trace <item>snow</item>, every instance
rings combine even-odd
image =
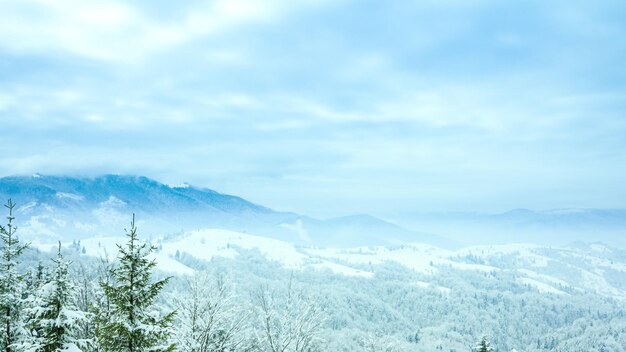
[[[489,273],[493,272],[501,270],[500,269],[496,267],[487,265],[480,264],[466,263],[450,261],[445,264],[447,264],[457,269],[464,270],[469,270],[485,272]]]
[[[30,248],[36,249],[40,251],[47,252],[51,252],[55,251],[58,247],[58,243],[56,244],[49,243],[45,242],[45,243],[38,240],[34,240],[29,242],[30,244]]]
[[[569,257],[575,258],[581,262],[587,264],[596,268],[595,271],[598,272],[600,271],[605,272],[602,268],[609,269],[626,273],[626,264],[621,263],[617,262],[613,262],[609,259],[598,257],[582,252],[578,250],[571,250],[564,254]],[[602,252],[598,254],[606,254],[605,250],[597,250],[600,248],[604,248],[608,251],[611,251],[604,246],[596,247],[595,253]]]
[[[176,254],[186,254],[201,260],[210,260],[215,257],[234,258],[239,255],[238,249],[256,249],[267,259],[278,262],[287,268],[302,270],[308,268],[319,270],[329,270],[336,274],[350,276],[369,278],[373,277],[373,273],[330,261],[313,258],[289,243],[269,238],[220,229],[208,229],[189,232],[175,239],[161,243],[160,250],[151,253],[151,259],[155,259],[159,270],[170,273],[188,275],[196,271],[175,259]],[[97,257],[107,257],[111,260],[115,259],[118,252],[117,243],[125,243],[127,239],[122,236],[114,237],[100,237],[81,240],[80,244],[85,250],[86,255]],[[41,242],[33,242],[32,246],[40,250],[50,252],[56,250],[56,244]]]
[[[65,352],[82,352],[82,350],[74,344],[64,344],[62,351]]]
[[[570,287],[569,283],[565,281],[552,276],[545,275],[526,269],[517,269],[518,272],[525,275],[526,277],[534,279],[539,281],[546,282],[546,281],[550,283],[551,284],[559,285],[567,287]]]
[[[593,251],[603,253],[611,253],[612,251],[604,245],[600,244],[593,244],[589,246]]]
[[[118,236],[114,237],[105,237],[93,238],[81,240],[81,246],[85,248],[85,254],[96,257],[103,257],[108,256],[112,260],[116,257],[118,252],[117,243],[125,243],[127,240],[127,238],[123,236]]]
[[[57,198],[62,199],[68,199],[77,201],[81,201],[84,200],[84,196],[76,194],[70,193],[60,192],[58,192],[55,194]]]
[[[426,289],[429,288],[433,288],[445,294],[450,294],[452,290],[449,288],[441,286],[435,286],[431,285],[431,283],[423,281],[416,281],[412,283],[417,287]]]
[[[437,286],[436,289],[445,294],[450,294],[452,290],[449,288],[444,287],[440,286]]]
[[[191,275],[195,273],[195,270],[183,264],[171,257],[161,253],[157,253],[153,255],[153,256],[157,264],[157,268],[162,271],[172,273],[184,275]]]
[[[456,254],[455,252],[424,244],[412,244],[393,248],[377,247],[360,247],[349,249],[334,249],[328,248],[324,249],[320,248],[306,249],[307,253],[327,259],[336,259],[346,262],[357,264],[381,264],[387,262],[394,262],[420,273],[427,274],[434,274],[438,271],[437,266],[448,266],[463,270],[470,270],[486,272],[491,272],[499,270],[498,268],[491,266],[458,262],[452,259]]]
[[[382,247],[360,247],[351,249],[306,249],[306,252],[312,255],[327,259],[337,259],[346,262],[357,264],[381,264],[385,262],[395,262],[419,272],[431,274],[437,271],[435,267],[431,265],[431,261],[440,258],[424,252],[420,252],[410,247],[402,247],[398,249],[390,249]]]
[[[125,243],[128,239],[125,237],[120,236],[116,237],[106,237],[85,239],[80,242],[81,246],[86,249],[84,254],[95,257],[108,257],[110,261],[115,259],[118,253],[117,243]],[[171,257],[161,252],[153,252],[150,257],[151,259],[155,259],[157,264],[157,269],[166,272],[176,274],[194,274],[194,270],[177,261]],[[56,251],[57,247],[57,244],[53,244],[38,242],[32,242],[30,245],[42,251],[51,252]]]
[[[217,257],[234,259],[242,255],[242,250],[256,250],[267,259],[292,270],[308,270],[329,271],[334,274],[369,279],[375,277],[375,266],[387,263],[395,263],[427,276],[436,275],[442,270],[450,269],[491,273],[503,271],[513,272],[519,275],[518,282],[533,287],[542,292],[560,294],[568,294],[562,289],[581,291],[587,290],[611,297],[626,299],[626,293],[617,286],[612,285],[609,275],[626,271],[626,264],[595,256],[598,250],[587,253],[579,249],[563,248],[549,248],[528,244],[515,244],[467,247],[457,250],[448,250],[425,244],[411,244],[391,247],[373,246],[369,247],[337,248],[302,247],[280,240],[244,233],[219,229],[206,229],[187,232],[174,238],[158,241],[159,250],[151,255],[156,260],[158,269],[167,272],[184,275],[194,274],[194,270],[178,261],[178,255],[185,255],[207,261]],[[113,261],[118,253],[116,243],[126,243],[126,238],[121,236],[93,238],[81,240],[81,245],[89,256],[107,256]],[[57,241],[40,240],[32,242],[32,246],[44,251],[55,251]],[[450,288],[432,286],[427,280],[415,282],[416,287],[436,289],[449,294]]]
[[[316,269],[320,270],[325,269],[330,269],[333,273],[342,275],[347,276],[352,276],[368,278],[372,278],[374,275],[374,273],[360,270],[347,266],[326,261],[320,263],[312,264],[311,266]]]
[[[483,246],[473,246],[464,248],[457,251],[458,256],[466,256],[473,255],[483,258],[499,256],[516,256],[517,261],[522,265],[536,267],[547,267],[551,259],[536,253],[540,249],[545,248],[538,245],[525,243],[512,243],[510,244],[493,245]]]
[[[413,283],[415,284],[414,285],[422,288],[426,288],[430,287],[430,283],[423,281],[417,281]]]
[[[531,251],[538,248],[542,248],[541,246],[533,244],[525,243],[511,243],[509,244],[492,245],[476,246],[471,246],[460,249],[456,252],[460,255],[478,254],[485,255],[508,254],[512,254],[516,253],[521,252]]]
[[[238,254],[237,248],[250,249],[255,249],[262,253],[267,259],[278,262],[289,269],[303,269],[309,267],[320,270],[328,269],[334,273],[348,276],[367,277],[372,277],[373,273],[328,261],[315,261],[311,264],[311,256],[303,253],[293,245],[283,241],[231,231],[218,229],[205,229],[191,232],[163,245],[162,253],[172,256],[177,252],[185,253],[202,260],[209,260],[217,256],[229,258],[235,258]]]
[[[614,287],[607,282],[606,279],[599,275],[588,271],[581,271],[582,279],[582,283],[584,287],[591,290],[604,295],[622,298],[626,300],[626,292],[625,292]]]
[[[555,288],[554,287],[539,281],[529,278],[519,278],[518,281],[522,284],[531,286],[544,293],[549,293],[566,295],[567,293],[564,292]]]
[[[230,258],[236,257],[237,252],[234,247],[238,247],[246,249],[258,249],[266,258],[280,263],[289,268],[297,268],[301,267],[308,256],[299,252],[293,245],[283,241],[231,231],[218,229],[201,230],[193,231],[171,242],[164,244],[163,252],[172,255],[177,251],[186,253],[199,259],[209,260],[215,256],[220,256]]]
[[[23,213],[37,206],[38,203],[34,201],[32,202],[30,202],[18,208],[18,212]]]
[[[102,207],[120,207],[125,205],[127,203],[122,200],[114,196],[110,196],[107,200],[100,203],[99,205]]]

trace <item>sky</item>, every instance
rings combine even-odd
[[[0,176],[38,173],[89,176],[108,173],[144,175],[169,184],[187,183],[237,195],[273,208],[326,217],[357,213],[382,215],[400,212],[457,211],[499,212],[514,208],[626,208],[626,1],[336,1],[228,0],[204,1],[0,1]]]

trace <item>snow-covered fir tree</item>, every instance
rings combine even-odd
[[[494,349],[492,348],[490,343],[487,337],[483,335],[475,348],[475,351],[478,352],[494,352]]]
[[[54,270],[48,281],[39,288],[29,301],[29,305],[25,310],[27,319],[26,327],[29,333],[21,345],[20,350],[38,352],[72,351],[79,352],[89,345],[91,341],[82,339],[78,336],[80,324],[88,322],[88,314],[76,308],[73,295],[74,287],[68,275],[68,268],[71,263],[63,259],[60,241],[54,264]]]
[[[35,270],[28,272],[25,277],[24,291],[23,310],[20,315],[23,322],[24,329],[24,334],[20,343],[19,350],[27,349],[28,346],[35,346],[41,343],[34,341],[42,338],[43,334],[41,327],[37,324],[34,324],[38,310],[42,304],[40,294],[42,286],[49,282],[51,275],[47,267],[40,261],[39,261]]]
[[[27,248],[27,244],[20,244],[19,240],[16,235],[17,228],[13,225],[13,211],[16,205],[9,199],[5,206],[8,210],[8,222],[6,226],[0,226],[0,241],[2,245],[0,261],[0,342],[0,349],[6,352],[15,351],[14,345],[18,343],[23,332],[20,315],[23,304],[22,293],[24,280],[24,276],[17,271],[18,260],[23,251]]]
[[[159,294],[168,282],[169,278],[152,281],[152,270],[156,265],[155,261],[147,258],[154,248],[146,243],[139,243],[136,230],[134,214],[130,228],[127,232],[128,241],[125,246],[118,245],[119,253],[118,257],[119,263],[111,272],[113,282],[107,283],[103,281],[102,288],[111,306],[108,317],[98,319],[98,325],[96,329],[97,340],[101,349],[110,352],[174,351],[175,346],[169,342],[171,331],[171,323],[174,317],[174,312],[163,315],[157,310],[154,304]]]

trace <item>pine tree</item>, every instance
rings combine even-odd
[[[41,297],[42,287],[51,280],[51,275],[43,264],[39,262],[35,271],[30,272],[26,278],[25,291],[26,295],[23,301],[23,310],[21,315],[22,323],[25,331],[20,342],[15,345],[19,351],[36,351],[43,343],[43,329],[36,321],[42,305]]]
[[[15,234],[17,229],[13,224],[13,210],[15,205],[10,198],[5,206],[8,210],[9,214],[7,218],[8,222],[6,226],[0,226],[0,240],[2,247],[0,261],[0,341],[0,349],[6,352],[10,352],[15,350],[13,345],[17,343],[22,333],[22,329],[20,319],[20,313],[23,303],[22,296],[22,289],[24,277],[17,272],[18,258],[29,245],[22,245]]]
[[[171,323],[174,316],[174,312],[162,316],[152,307],[163,287],[168,283],[169,277],[152,283],[151,272],[156,264],[154,260],[149,260],[148,256],[155,248],[144,243],[139,243],[134,215],[130,229],[127,233],[128,241],[124,247],[118,244],[119,254],[119,265],[111,271],[113,282],[109,283],[102,283],[103,291],[111,305],[108,319],[99,319],[100,324],[96,332],[99,346],[108,352],[136,352],[153,351],[157,352],[174,351],[174,345],[168,343],[171,332]]]
[[[55,265],[53,273],[48,282],[41,286],[29,308],[25,310],[29,318],[27,325],[31,337],[23,343],[23,350],[43,352],[72,351],[78,352],[90,342],[76,338],[80,324],[88,320],[88,313],[76,309],[72,295],[75,289],[68,276],[68,269],[70,262],[63,260],[60,241],[57,256],[53,261]]]
[[[486,336],[482,336],[480,341],[476,347],[475,350],[477,352],[493,352],[494,350],[491,346]]]

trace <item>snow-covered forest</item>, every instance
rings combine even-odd
[[[80,241],[57,246],[53,252],[41,251],[20,241],[14,223],[13,204],[8,202],[8,223],[1,228],[2,258],[0,265],[0,304],[2,324],[2,351],[13,351],[373,351],[623,351],[626,344],[626,319],[624,300],[560,285],[563,292],[552,292],[521,284],[510,271],[474,271],[441,264],[436,275],[429,276],[393,262],[363,265],[373,272],[373,276],[346,275],[330,270],[295,270],[271,259],[256,249],[238,249],[238,256],[231,258],[217,256],[205,261],[179,251],[174,258],[195,272],[172,276],[159,270],[153,255],[161,250],[163,239],[147,244],[132,220],[116,252],[97,257],[88,255]]]

